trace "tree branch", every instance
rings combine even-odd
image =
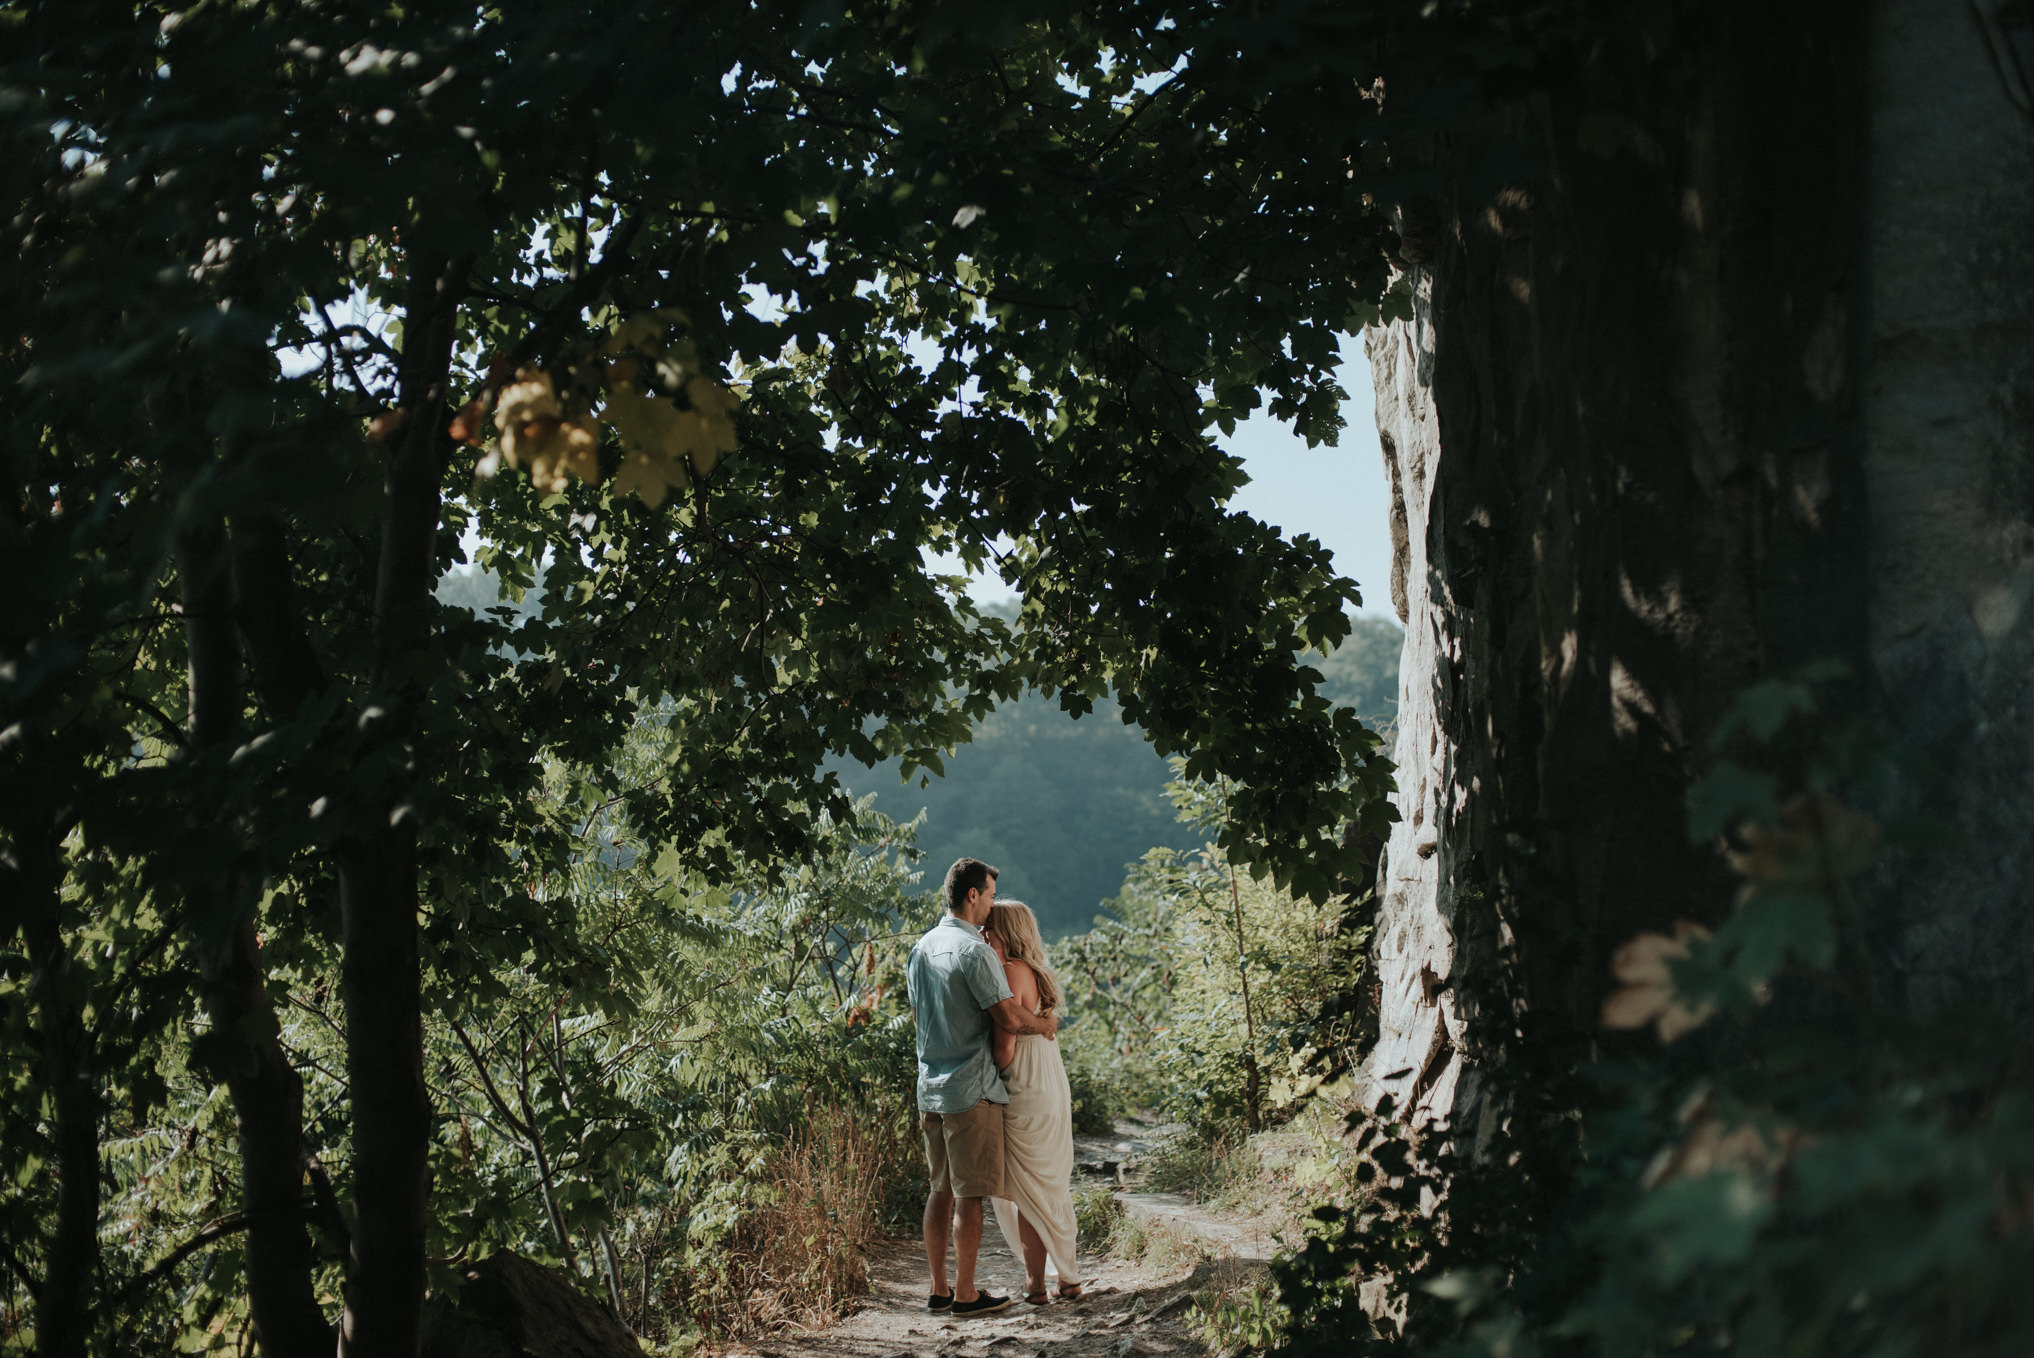
[[[152,718],[161,729],[161,735],[180,749],[188,748],[188,742],[184,732],[177,724],[156,706],[130,691],[120,689],[118,696],[139,711]]]
[[[0,1239],[0,1262],[4,1262],[33,1300],[39,1302],[42,1294],[41,1285],[14,1253],[8,1242]]]
[[[511,1128],[526,1141],[535,1139],[531,1128],[522,1123],[510,1109],[494,1084],[486,1066],[475,1045],[457,1020],[447,1019],[457,1039],[468,1054],[480,1079],[482,1090],[489,1103]]]
[[[187,1257],[219,1240],[248,1228],[252,1220],[247,1212],[235,1212],[215,1219],[203,1226],[197,1234],[176,1246],[165,1256],[145,1270],[112,1298],[112,1306],[122,1310],[158,1280],[173,1270]]]

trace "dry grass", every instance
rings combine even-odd
[[[894,1111],[824,1105],[813,1108],[804,1124],[765,1156],[754,1179],[752,1203],[690,1279],[688,1309],[700,1330],[722,1340],[746,1340],[788,1330],[817,1329],[850,1312],[869,1291],[868,1254],[882,1233],[882,1216],[889,1188],[917,1162],[917,1145],[904,1118]]]

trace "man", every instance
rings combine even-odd
[[[947,914],[913,946],[907,973],[908,998],[915,1017],[918,1061],[917,1095],[931,1184],[922,1224],[932,1282],[929,1309],[963,1316],[984,1314],[1009,1307],[1011,1298],[978,1292],[973,1282],[986,1198],[1003,1195],[1004,1109],[1009,1097],[991,1057],[991,1025],[1007,1032],[1056,1037],[1057,1018],[1026,1013],[1009,989],[1002,965],[980,932],[993,904],[998,870],[978,860],[963,857],[950,867],[943,886]],[[953,1291],[946,1290],[946,1259],[950,1236],[956,1260]]]

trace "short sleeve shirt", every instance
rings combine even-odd
[[[921,1112],[962,1113],[984,1099],[1007,1105],[1010,1097],[995,1068],[991,1050],[992,1022],[987,1009],[1012,995],[1002,965],[978,927],[948,914],[919,940],[911,952],[907,972],[908,999],[915,1012],[918,1063],[917,1100]]]

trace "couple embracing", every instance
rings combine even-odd
[[[1024,1300],[1037,1306],[1048,1302],[1047,1258],[1060,1277],[1059,1296],[1070,1300],[1081,1294],[1070,1186],[1073,1162],[1070,1088],[1056,1042],[1060,996],[1033,913],[1022,902],[995,900],[997,869],[965,857],[949,868],[943,888],[947,914],[915,944],[908,966],[908,993],[916,1024],[918,1064],[917,1096],[931,1185],[922,1225],[932,1283],[930,1309],[966,1317],[1005,1309],[1012,1301],[977,1289],[974,1276],[986,1201],[992,1199],[999,1226],[1025,1268]],[[946,1287],[949,1243],[956,1259],[953,1288]]]

